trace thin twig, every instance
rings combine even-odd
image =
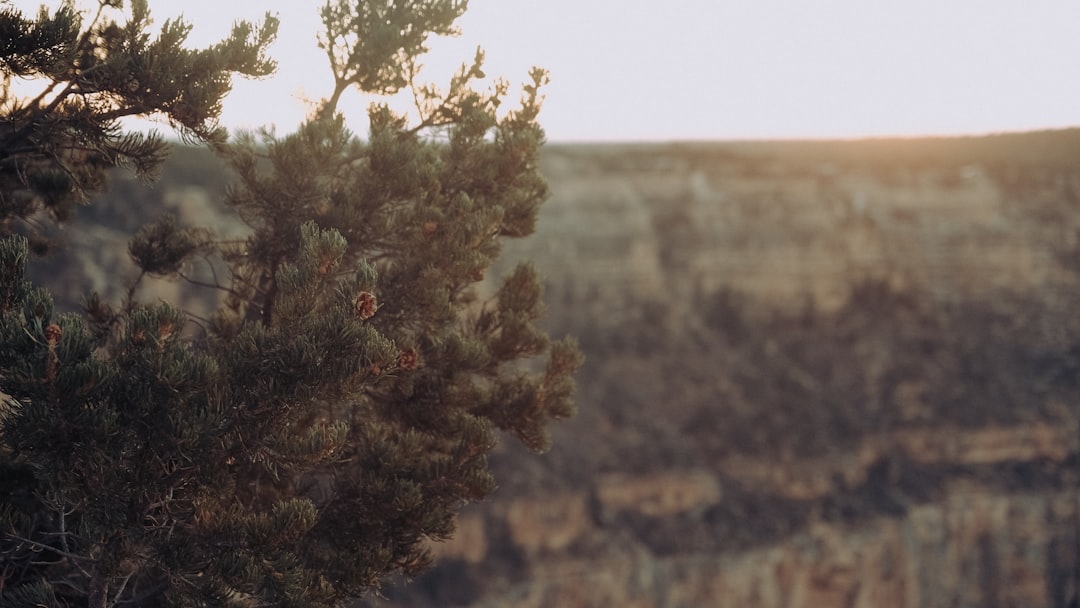
[[[135,595],[127,600],[123,600],[118,602],[119,605],[125,605],[130,604],[139,605],[148,599],[152,597],[160,594],[168,588],[168,582],[161,582],[139,595]]]
[[[239,293],[229,287],[218,284],[217,282],[211,283],[192,278],[181,272],[177,272],[177,274],[180,278],[193,285],[207,288],[220,290],[230,294],[236,297],[241,297]]]
[[[6,536],[21,542],[26,543],[31,545],[40,551],[48,550],[77,562],[82,561],[94,561],[92,558],[85,556],[63,551],[62,549],[23,537],[9,532]]]
[[[110,603],[110,605],[114,606],[118,604],[119,600],[127,585],[134,573],[134,571],[131,571],[124,577],[119,587],[114,595],[113,599]]]

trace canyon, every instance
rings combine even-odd
[[[509,244],[502,268],[529,259],[548,278],[549,326],[581,336],[589,360],[580,380],[581,414],[558,433],[552,453],[537,458],[507,445],[493,460],[503,486],[490,501],[465,509],[456,539],[432,546],[439,566],[421,579],[390,587],[385,605],[436,606],[834,607],[1069,606],[1078,593],[1078,433],[1071,344],[1077,327],[1070,313],[1078,288],[1069,253],[1077,247],[1080,171],[1048,150],[1076,144],[1074,132],[966,140],[836,142],[554,148],[543,161],[553,191],[532,238]],[[999,331],[974,320],[963,326],[945,311],[959,304],[995,311],[991,318],[1020,326],[973,350],[992,353],[983,374],[1010,378],[991,390],[978,391],[979,373],[967,378],[935,348],[907,353],[908,342],[889,333],[933,319],[933,333],[970,337]],[[777,333],[776,315],[826,327],[791,349]],[[1016,332],[1024,332],[1043,356],[1030,370],[1008,362]],[[756,384],[729,370],[741,368],[764,384],[794,384],[770,399],[755,399]],[[902,302],[884,306],[858,289],[869,282]],[[1056,365],[1060,390],[1028,390]],[[780,423],[761,412],[772,400],[794,410]],[[815,369],[814,358],[831,359],[833,365]],[[835,378],[860,369],[848,385]],[[707,319],[719,309],[719,333]],[[810,398],[815,409],[790,406]]]
[[[531,238],[510,241],[478,290],[487,295],[517,262],[533,263],[546,278],[547,330],[577,336],[588,359],[578,378],[579,415],[555,428],[553,449],[537,456],[505,437],[489,460],[500,487],[488,501],[464,507],[453,539],[430,543],[436,566],[415,580],[388,580],[382,596],[357,601],[362,606],[468,607],[804,607],[1073,606],[1080,591],[1080,383],[1080,320],[1074,312],[1080,289],[1080,130],[951,139],[547,146],[539,162],[552,190]],[[124,244],[143,219],[126,211],[136,197],[145,209],[173,211],[186,223],[209,223],[221,234],[243,234],[242,225],[218,206],[228,177],[206,153],[180,148],[150,193],[118,178],[114,197],[84,210],[67,249],[44,265],[39,280],[68,296],[59,303],[72,309],[90,288],[117,299],[115,277],[132,272]],[[193,308],[207,305],[206,296],[157,280],[141,296],[163,295]]]

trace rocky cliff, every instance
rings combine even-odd
[[[545,606],[713,606],[903,608],[930,606],[1066,606],[1075,589],[1078,507],[1075,476],[1063,464],[1076,448],[1074,432],[1037,426],[1014,433],[1003,430],[926,438],[910,436],[881,455],[879,445],[865,445],[858,453],[790,466],[767,461],[734,461],[718,470],[675,470],[642,475],[612,474],[598,478],[588,490],[520,495],[464,515],[456,539],[434,548],[442,566],[422,581],[425,593],[399,599],[406,605]]]
[[[509,245],[504,267],[519,259],[533,260],[548,278],[551,325],[581,336],[589,359],[581,379],[581,415],[562,429],[552,453],[538,458],[506,445],[494,462],[503,486],[493,500],[466,510],[456,539],[433,547],[441,565],[425,578],[392,586],[383,605],[442,606],[833,607],[1068,606],[1077,593],[1080,499],[1077,492],[1076,339],[1074,254],[1080,221],[1080,175],[1075,132],[972,140],[553,148],[544,159],[553,194],[533,239]]]

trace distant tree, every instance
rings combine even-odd
[[[240,175],[227,201],[253,229],[244,242],[219,242],[206,227],[182,227],[169,216],[140,230],[128,247],[143,275],[174,276],[206,254],[218,254],[231,271],[210,286],[226,294],[221,308],[192,333],[188,314],[166,303],[104,302],[90,295],[84,314],[54,314],[51,295],[24,278],[30,258],[27,238],[11,235],[0,246],[0,606],[337,606],[376,587],[388,573],[416,574],[430,563],[423,541],[450,536],[459,507],[490,494],[494,485],[485,460],[502,428],[536,451],[548,446],[547,422],[572,415],[572,375],[581,358],[572,341],[552,342],[534,325],[542,315],[538,277],[528,265],[515,269],[487,301],[474,289],[506,238],[529,235],[547,190],[535,164],[544,135],[536,120],[545,73],[535,69],[517,110],[496,114],[509,88],[499,80],[488,93],[472,90],[482,71],[482,53],[453,77],[445,90],[417,84],[414,67],[430,34],[451,34],[467,3],[459,0],[328,1],[321,10],[325,31],[319,40],[334,70],[335,92],[296,133],[280,138],[266,132],[229,143],[215,121],[232,74],[263,76],[273,67],[263,56],[277,23],[239,24],[227,41],[200,52],[182,47],[189,26],[172,20],[152,39],[145,0],[132,0],[123,23],[109,19],[126,3],[102,0],[97,16],[85,18],[69,5],[29,18],[0,3],[0,59],[5,77],[43,81],[45,92],[28,100],[3,89],[0,212],[9,232],[46,214],[62,221],[71,205],[101,189],[106,168],[124,164],[150,174],[165,152],[161,139],[125,132],[115,121],[122,116],[162,114],[188,136],[208,142]],[[336,108],[342,92],[351,86],[378,95],[411,88],[419,116],[412,122],[375,102],[366,140],[351,135]]]

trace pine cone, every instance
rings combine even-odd
[[[62,331],[59,325],[55,323],[51,323],[45,328],[44,333],[46,339],[49,346],[55,346],[62,336]]]
[[[407,370],[412,370],[417,368],[419,363],[419,357],[417,352],[414,348],[410,347],[403,350],[398,357],[398,367]]]
[[[358,294],[354,300],[353,309],[354,314],[363,321],[370,318],[378,311],[378,304],[374,295],[369,292],[363,291]]]

